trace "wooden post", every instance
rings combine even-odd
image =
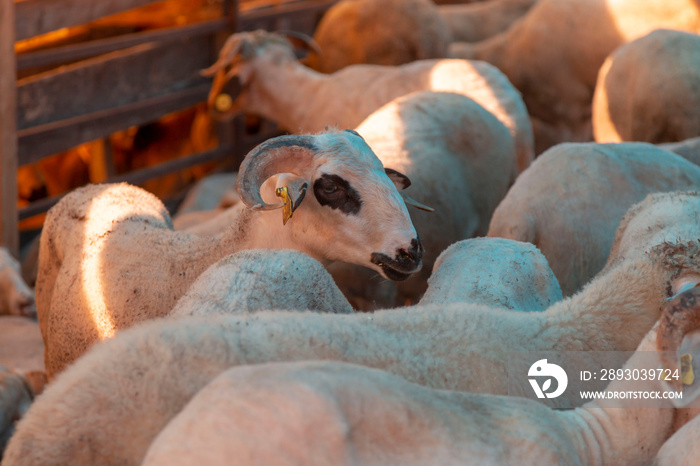
[[[15,33],[14,0],[0,0],[0,215],[0,243],[8,249],[15,257],[19,257],[19,243],[17,197],[17,173],[18,165],[16,119],[16,58],[14,49]]]
[[[237,133],[236,128],[236,122],[241,118],[237,118],[224,122],[216,122],[215,127],[218,140],[220,146],[228,145],[234,148],[232,153],[223,164],[224,169],[236,171],[240,163],[240,154],[238,154],[238,145],[240,142],[240,137]],[[219,51],[230,34],[237,32],[238,28],[238,0],[224,0],[222,7],[222,16],[228,19],[229,23],[229,27],[214,36],[213,47],[212,62],[215,61]]]

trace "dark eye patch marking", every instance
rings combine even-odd
[[[314,182],[313,190],[314,194],[321,206],[327,206],[333,209],[340,209],[343,213],[354,215],[358,214],[361,208],[362,202],[360,194],[345,180],[338,175],[324,174]]]

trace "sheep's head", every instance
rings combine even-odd
[[[423,248],[409,216],[404,201],[398,191],[411,183],[405,175],[384,168],[381,162],[359,134],[351,130],[331,131],[314,135],[282,136],[268,140],[251,151],[241,165],[238,177],[238,189],[242,202],[251,209],[264,211],[283,209],[279,226],[299,249],[319,259],[336,260],[358,264],[380,271],[386,278],[402,281],[421,268]]]
[[[700,328],[700,286],[696,285],[692,288],[684,291],[673,297],[664,305],[657,334],[657,346],[663,367],[672,373],[680,372],[681,362],[679,351],[682,341],[687,334]],[[671,379],[671,384],[676,391],[682,391],[682,378]]]
[[[32,317],[36,315],[35,301],[33,292],[26,284],[21,276],[19,263],[12,257],[6,249],[0,247],[0,314],[21,315]]]
[[[229,37],[220,52],[218,60],[210,67],[200,72],[204,76],[214,78],[208,98],[208,106],[213,117],[220,120],[227,119],[240,112],[244,106],[242,101],[245,97],[245,90],[250,85],[255,68],[249,64],[255,60],[268,60],[275,63],[294,62],[298,60],[295,54],[295,46],[320,55],[320,50],[317,44],[309,37],[304,34],[295,32],[273,33],[262,30],[251,32],[236,33]]]

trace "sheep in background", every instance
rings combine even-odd
[[[538,0],[491,0],[483,2],[460,4],[439,5],[438,9],[451,33],[453,42],[477,42],[489,38],[507,30],[516,21],[523,17]],[[324,52],[328,47],[323,47]]]
[[[44,371],[44,345],[38,323],[34,320],[26,317],[16,316],[0,316],[0,365],[19,372]]]
[[[452,38],[444,18],[431,0],[341,0],[326,11],[315,30],[314,39],[321,48],[321,54],[311,55],[308,62],[311,67],[323,73],[333,73],[349,65],[360,64],[371,64],[392,66],[408,63],[419,60],[445,57]]]
[[[366,273],[351,273],[359,268],[348,264],[333,264],[329,269],[337,283],[355,306],[367,310],[417,302],[424,291],[435,260],[441,251],[457,241],[486,233],[492,213],[507,192],[518,171],[517,158],[512,140],[506,128],[492,115],[474,101],[459,94],[423,91],[398,98],[376,111],[356,128],[376,153],[384,165],[393,167],[409,177],[418,202],[434,208],[435,212],[416,211],[411,214],[415,227],[425,247],[424,269],[403,283],[397,285],[396,303],[382,300],[392,296],[378,279]]]
[[[459,60],[423,60],[396,67],[372,65],[354,65],[330,75],[318,73],[300,64],[289,41],[281,35],[262,31],[234,33],[222,48],[217,62],[202,74],[215,77],[209,97],[210,106],[220,118],[241,111],[255,114],[277,122],[282,128],[292,132],[319,132],[331,124],[343,128],[354,128],[379,108],[397,98],[415,91],[428,90],[460,93],[471,98],[491,113],[508,128],[515,141],[519,172],[528,167],[534,156],[532,129],[526,108],[518,92],[498,69],[484,62]],[[235,77],[239,81],[241,89],[239,95],[220,99],[224,86]],[[226,103],[220,110],[219,101]]]
[[[599,72],[593,100],[592,114],[593,132],[596,142],[643,141],[653,143],[676,142],[700,136],[700,39],[700,35],[674,30],[656,30],[617,49],[608,57]]]
[[[240,250],[255,248],[296,249],[322,261],[342,260],[372,268],[392,280],[405,279],[421,268],[423,249],[397,187],[403,188],[411,182],[397,171],[389,171],[390,178],[376,155],[356,132],[349,130],[302,136],[283,136],[271,139],[252,150],[241,165],[238,178],[238,190],[243,204],[247,206],[224,233],[210,238],[173,231],[169,215],[160,200],[141,189],[127,185],[91,185],[70,193],[49,211],[41,238],[37,299],[39,323],[46,347],[45,358],[47,373],[50,378],[83,353],[92,343],[111,337],[119,330],[144,320],[166,315],[198,276],[215,261]]]
[[[308,313],[295,316],[288,312],[265,312],[245,315],[151,321],[127,330],[95,347],[56,379],[20,423],[7,451],[5,466],[22,465],[140,464],[154,439],[200,390],[225,370],[240,364],[252,365],[237,370],[258,371],[262,362],[319,359],[342,360],[383,369],[410,382],[442,389],[465,390],[479,375],[474,366],[475,356],[464,351],[479,333],[494,345],[502,345],[510,335],[507,328],[496,334],[479,326],[479,319],[462,315],[459,321],[442,320],[444,309],[435,308],[416,316],[406,311],[394,329],[385,325],[387,316],[398,316],[402,311],[385,311],[374,316],[360,315],[348,316]],[[522,426],[526,424],[529,437],[537,422],[554,416],[571,419],[570,427],[583,426],[578,415],[599,423],[610,443],[604,443],[606,454],[612,454],[611,464],[620,464],[624,457],[635,458],[626,448],[631,442],[637,455],[652,455],[670,433],[672,409],[644,409],[639,412],[626,409],[597,410],[605,402],[595,402],[578,409],[555,414],[542,404],[513,397],[500,398],[463,394],[469,401],[486,400],[484,406],[498,411],[476,420],[481,432],[499,412],[512,422],[498,425],[510,429],[517,406],[527,407],[523,424],[517,423],[510,433],[523,432]],[[665,295],[663,283],[654,286],[656,297],[651,297],[645,285],[635,284],[630,294],[629,269],[617,284],[618,291],[598,289],[595,298],[605,307],[598,316],[611,318],[599,328],[619,336],[631,329],[619,322],[611,328],[618,304],[636,301],[649,308],[648,324],[657,321]],[[572,327],[569,333],[587,348],[594,349],[599,340],[598,334],[577,335]],[[542,316],[546,313],[517,313],[502,311],[493,322]],[[659,390],[658,381],[633,381],[635,390]],[[318,333],[320,327],[310,328],[309,316],[324,322],[331,333]],[[538,332],[525,339],[521,329],[516,332],[517,343],[525,349]],[[653,331],[639,346],[642,351],[653,350]],[[568,327],[564,321],[553,321],[544,334]],[[630,390],[629,382],[614,382],[609,390]],[[357,387],[370,377],[358,377],[346,386]],[[549,431],[551,435],[568,433],[569,429],[554,428]],[[591,315],[583,313],[573,325],[590,320]],[[467,403],[469,417],[482,411]],[[385,342],[380,348],[375,346],[375,334]],[[402,426],[412,426],[417,424],[402,417]],[[464,330],[470,320],[477,334]],[[266,405],[275,407],[274,401],[263,394]],[[637,270],[633,277],[640,279],[647,270]],[[504,369],[499,367],[498,379],[504,379]],[[493,437],[474,436],[470,430],[469,437],[481,439]],[[639,442],[653,450],[638,449]],[[635,368],[633,357],[626,367]],[[595,445],[594,436],[585,436]],[[652,311],[649,298],[657,308]],[[464,305],[450,305],[456,310]],[[625,322],[634,325],[635,319]]]
[[[219,215],[226,209],[240,203],[240,197],[238,196],[236,183],[237,173],[214,173],[203,178],[193,185],[188,192],[186,197],[180,204],[172,219],[174,229],[190,232],[190,228],[198,229],[202,224],[211,220]],[[211,233],[215,235],[219,231]]]
[[[498,67],[521,92],[531,116],[535,134],[536,154],[558,143],[569,141],[588,141],[592,139],[591,106],[598,71],[608,55],[621,45],[647,34],[655,29],[664,28],[700,32],[700,10],[696,0],[541,0],[518,22],[505,32],[476,44],[456,42],[450,45],[449,57],[488,61]]]
[[[674,414],[674,400],[595,400],[575,410],[553,411],[537,401],[514,397],[499,397],[425,388],[384,372],[350,364],[306,361],[297,363],[258,365],[234,368],[224,372],[198,392],[158,435],[149,447],[143,462],[145,466],[200,464],[224,466],[234,457],[239,464],[273,464],[281,457],[290,464],[439,464],[474,465],[649,464],[669,436]],[[663,359],[654,351],[666,328],[663,321],[646,336],[624,367],[628,373],[656,371]],[[671,317],[671,308],[695,324],[682,330],[681,336],[698,339],[700,289],[684,293],[664,308],[664,317]],[[675,459],[663,465],[697,464],[699,429],[691,436],[676,440],[676,435],[661,448],[660,457],[669,450]],[[665,382],[658,380],[618,380],[607,385],[606,394],[666,392]],[[678,347],[673,346],[672,353],[679,355]],[[680,456],[687,458],[683,464],[677,460]],[[697,347],[692,355],[700,358]]]
[[[263,310],[310,310],[318,312],[343,313],[352,313],[353,309],[337,287],[329,274],[318,261],[303,253],[293,250],[277,250],[262,249],[242,251],[224,258],[214,264],[201,274],[177,303],[168,315],[173,317],[220,314],[235,312],[251,312]]]
[[[543,311],[562,298],[562,293],[557,280],[541,252],[533,244],[498,238],[475,238],[455,243],[443,251],[435,262],[432,273],[428,281],[428,287],[419,304],[445,304],[459,302],[479,304],[517,311]]]
[[[35,389],[40,390],[44,387],[33,387],[28,380],[21,374],[0,366],[0,458],[2,458],[4,449],[14,432],[16,422],[27,412],[35,396]]]
[[[667,226],[630,249],[624,247],[625,257],[610,257],[609,265],[583,291],[541,312],[525,313],[471,304],[426,305],[368,314],[338,315],[311,313],[273,312],[154,320],[126,330],[95,347],[57,377],[21,423],[10,447],[13,461],[25,461],[19,464],[139,464],[153,438],[192,396],[224,370],[238,365],[282,361],[321,360],[344,361],[385,370],[412,382],[432,388],[506,394],[505,374],[513,351],[632,351],[658,319],[661,305],[691,280],[700,281],[700,233],[689,230],[687,219],[697,217],[700,207],[700,196],[689,194],[673,209],[675,216],[662,209]],[[652,213],[643,208],[627,219],[624,234],[616,240],[626,244],[624,237],[658,222]],[[635,215],[646,220],[638,223],[631,221]],[[666,243],[671,238],[679,244]],[[106,416],[105,406],[112,407]]]
[[[593,143],[559,144],[543,154],[518,178],[494,213],[487,235],[534,243],[544,255],[558,280],[565,297],[577,291],[601,269],[608,257],[617,226],[627,209],[650,193],[700,188],[700,168],[677,155],[645,143],[597,144]]]
[[[697,165],[700,165],[700,137],[696,137],[673,143],[666,143],[658,144],[658,147],[675,153],[681,156],[687,160]]]
[[[9,252],[6,248],[0,246],[0,315],[8,314],[34,317],[36,313],[34,292],[27,286],[22,277],[19,263]]]

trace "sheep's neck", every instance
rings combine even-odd
[[[327,77],[296,62],[289,62],[281,64],[276,64],[269,62],[259,62],[256,68],[254,77],[249,86],[247,100],[244,110],[261,116],[277,122],[279,126],[291,132],[313,132],[322,129],[310,127],[308,121],[314,119],[316,115],[308,115],[314,111],[309,105],[309,100],[314,96],[318,95],[318,91]]]
[[[670,401],[662,399],[658,400],[619,399],[611,401],[594,401],[572,411],[556,413],[564,419],[579,454],[582,464],[647,464],[652,460],[661,446],[672,433],[674,409]],[[630,371],[661,367],[655,349],[655,332],[650,332],[624,367]],[[658,380],[623,380],[611,382],[606,389],[610,392],[660,392],[665,389]]]
[[[559,349],[573,351],[595,349],[599,351],[634,351],[642,337],[646,334],[658,319],[660,307],[664,298],[669,279],[659,268],[650,264],[648,258],[637,261],[626,261],[600,274],[579,293],[566,300],[556,304],[546,311],[546,326],[538,340],[549,346],[554,345]],[[578,328],[579,332],[562,331],[568,328]]]
[[[310,255],[318,260],[322,261],[315,252],[306,248],[304,241],[293,237],[291,228],[283,226],[281,210],[265,211],[252,211],[243,207],[230,226],[224,233],[217,237],[218,245],[214,248],[216,257],[211,263],[226,256],[245,249],[295,249]]]

